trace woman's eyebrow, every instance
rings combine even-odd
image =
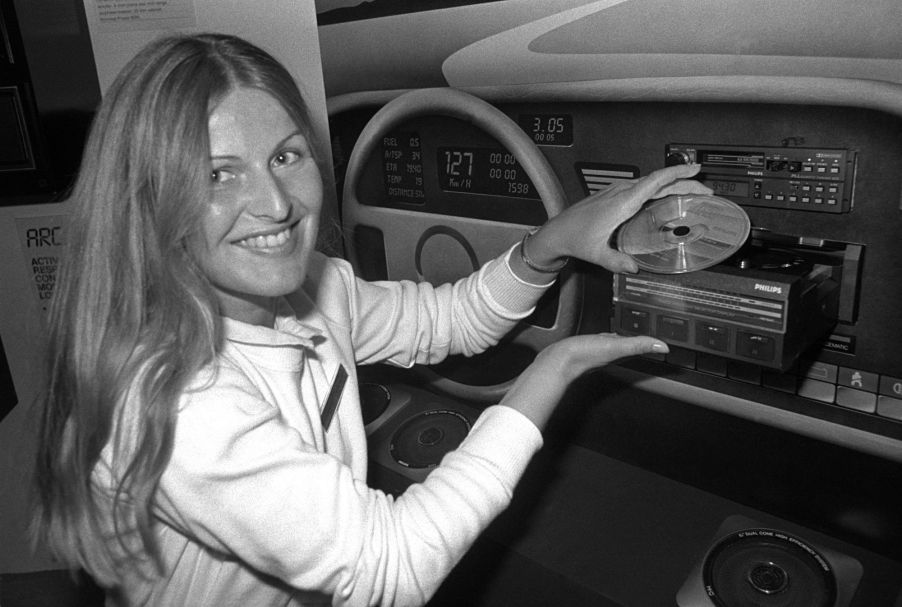
[[[277,143],[275,147],[279,147],[285,144],[290,140],[295,137],[299,136],[306,139],[303,132],[299,129],[297,129],[288,135],[278,143]]]
[[[297,129],[276,143],[272,148],[277,149],[283,146],[292,139],[296,137],[302,137],[306,140],[304,133],[299,129]],[[223,160],[236,161],[241,160],[240,155],[226,154],[220,154],[216,155],[211,155],[210,160]]]

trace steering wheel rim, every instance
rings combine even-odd
[[[494,138],[518,161],[533,183],[549,218],[567,208],[567,198],[553,168],[533,141],[512,119],[489,103],[471,94],[452,88],[416,89],[400,95],[383,106],[370,120],[361,132],[348,160],[342,196],[343,224],[352,228],[366,223],[376,213],[391,211],[361,203],[356,192],[367,161],[376,150],[383,136],[408,121],[419,117],[439,115],[461,120],[473,125]],[[518,331],[514,341],[538,351],[550,344],[574,333],[578,323],[581,292],[581,282],[577,273],[565,272],[558,278],[560,285],[557,314],[553,325],[549,328],[527,325]],[[500,399],[515,380],[511,379],[492,385],[470,385],[440,375],[424,366],[419,372],[432,387],[452,396],[488,402]],[[349,242],[347,247],[352,264],[359,269],[359,259],[353,243]],[[438,224],[449,218],[444,215],[435,215],[433,223]]]

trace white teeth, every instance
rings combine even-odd
[[[289,238],[290,229],[286,229],[276,234],[263,235],[252,237],[239,241],[238,244],[245,247],[262,249],[263,248],[275,248],[287,242]]]

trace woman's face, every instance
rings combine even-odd
[[[303,281],[309,257],[315,243],[323,194],[321,175],[307,140],[279,102],[267,93],[255,89],[239,88],[228,94],[211,112],[208,123],[211,155],[210,202],[202,220],[200,235],[190,245],[192,253],[217,293],[223,316],[254,324],[272,325],[273,320],[273,298],[298,290]]]

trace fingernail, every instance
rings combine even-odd
[[[661,342],[657,342],[652,345],[652,351],[659,353],[669,353],[669,348],[666,343]]]

